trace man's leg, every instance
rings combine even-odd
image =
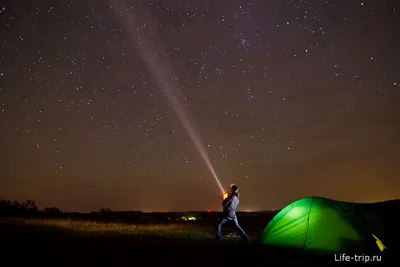
[[[240,226],[238,222],[238,220],[236,216],[233,220],[235,227],[237,231],[241,237],[243,239],[247,241],[249,241],[249,239],[246,233],[245,232]]]
[[[216,233],[216,239],[219,240],[220,240],[222,236],[221,229],[222,225],[228,221],[228,219],[224,217],[222,217],[219,222],[217,226]]]

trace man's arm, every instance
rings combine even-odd
[[[223,204],[223,208],[225,209],[225,208],[230,206],[232,202],[232,197],[229,197],[225,199],[222,204]]]
[[[222,202],[222,207],[224,208],[228,201],[228,197],[226,200],[225,198]]]

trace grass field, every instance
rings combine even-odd
[[[24,224],[39,226],[52,230],[57,230],[73,235],[94,236],[92,235],[103,236],[127,236],[156,237],[172,239],[180,239],[206,241],[212,240],[216,237],[211,227],[203,227],[195,225],[181,224],[157,224],[145,225],[116,223],[107,223],[87,221],[69,220],[29,219],[31,220],[24,220]],[[235,239],[227,237],[231,240]]]
[[[22,266],[31,265],[35,263],[41,266],[132,266],[154,266],[158,265],[167,266],[222,266],[227,264],[249,266],[338,266],[332,258],[325,259],[315,258],[301,253],[258,245],[256,239],[249,245],[236,236],[224,236],[223,242],[215,242],[214,237],[214,227],[179,224],[159,225],[137,225],[118,223],[107,223],[71,220],[25,219],[2,219],[0,223],[0,237],[2,247],[0,250],[1,262],[13,262],[12,266]]]

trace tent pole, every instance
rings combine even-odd
[[[303,244],[303,251],[305,248],[305,244],[307,239],[309,224],[309,220],[311,208],[314,197],[312,197],[311,200],[308,213],[307,218],[306,228],[306,232]]]

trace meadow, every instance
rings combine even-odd
[[[195,241],[213,241],[215,238],[215,233],[211,227],[195,225],[173,223],[175,224],[139,224],[117,223],[112,222],[107,223],[91,221],[60,219],[26,219],[22,221],[27,225],[39,226],[52,231],[57,231],[71,235],[82,236],[111,236],[140,237],[145,241],[146,238],[156,238],[172,240],[177,240],[181,239]],[[236,240],[235,236],[227,236],[226,240]]]
[[[257,235],[253,235],[250,244],[241,241],[239,237],[231,233],[229,229],[225,233],[222,242],[215,242],[213,225],[200,225],[180,223],[162,224],[139,224],[89,221],[84,220],[31,218],[33,219],[0,219],[1,250],[2,262],[12,262],[14,266],[18,266],[36,263],[42,266],[142,266],[164,265],[171,266],[219,266],[228,264],[250,266],[337,266],[333,259],[317,258],[297,252],[258,245]]]
[[[292,250],[263,245],[259,243],[260,234],[277,211],[247,213],[242,211],[238,213],[239,222],[250,237],[250,244],[243,241],[234,232],[232,225],[224,225],[222,242],[215,241],[215,225],[221,213],[216,212],[154,213],[132,212],[117,212],[106,210],[87,213],[63,213],[54,208],[38,210],[32,202],[20,204],[0,200],[0,234],[0,266],[29,266],[33,265],[48,266],[134,266],[211,266],[232,265],[255,266],[333,266],[352,265],[356,263],[335,262],[334,255],[323,257],[308,254],[303,251]],[[379,214],[384,229],[396,229],[397,222],[391,215],[393,210],[398,210],[398,205],[390,203],[367,205],[370,213]],[[383,239],[389,241],[385,244],[396,253],[397,231],[382,232]],[[380,265],[391,264],[388,254]],[[362,261],[357,264],[366,266]]]

